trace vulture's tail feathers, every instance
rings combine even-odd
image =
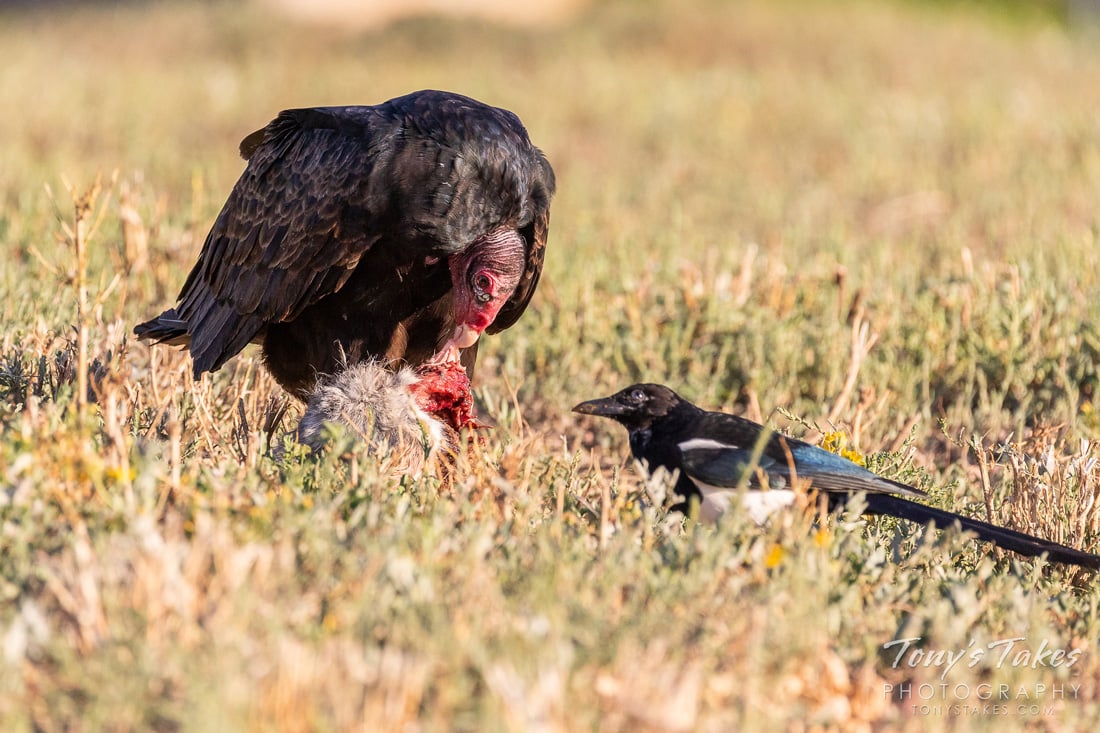
[[[174,309],[169,309],[159,316],[136,326],[133,331],[140,339],[165,344],[179,346],[190,344],[190,335],[187,321],[179,318]]]
[[[229,359],[256,338],[263,324],[262,319],[254,315],[240,315],[229,305],[217,303],[210,299],[203,304],[202,311],[188,320],[180,318],[175,309],[171,309],[156,318],[136,326],[134,332],[140,339],[171,345],[188,347],[193,360],[194,374],[196,378],[204,372],[217,370]],[[200,325],[192,331],[192,322]]]
[[[202,305],[201,310],[195,315],[194,322],[199,324],[191,334],[190,349],[196,377],[203,372],[216,371],[229,359],[238,353],[255,338],[263,326],[263,319],[253,314],[240,314],[231,305],[218,303],[212,299],[207,299]]]

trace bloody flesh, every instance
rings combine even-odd
[[[465,427],[479,427],[474,415],[474,406],[469,378],[463,366],[457,362],[444,362],[446,363],[422,365],[416,370],[421,380],[410,388],[420,408],[433,415],[457,431]]]

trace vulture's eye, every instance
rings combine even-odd
[[[491,277],[482,272],[475,275],[472,279],[472,287],[476,300],[480,303],[485,303],[492,299],[489,290],[492,284]]]

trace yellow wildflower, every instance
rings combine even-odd
[[[136,470],[132,467],[125,471],[121,466],[111,466],[106,469],[105,474],[106,478],[114,482],[127,481],[133,481],[137,474]]]
[[[865,457],[857,451],[847,447],[847,437],[845,433],[841,431],[833,431],[825,434],[821,447],[861,466],[866,466]]]

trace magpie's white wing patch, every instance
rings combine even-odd
[[[705,438],[694,438],[679,443],[678,446],[682,452],[686,452],[694,450],[710,449],[729,450],[738,450],[739,447],[711,439]]]

